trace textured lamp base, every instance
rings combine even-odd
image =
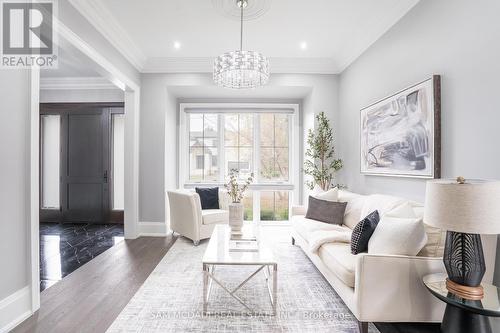
[[[488,317],[477,314],[472,313],[457,307],[447,304],[445,312],[441,326],[441,333],[493,333],[490,322]]]
[[[482,286],[473,287],[465,286],[459,284],[454,282],[449,279],[446,279],[446,289],[455,295],[468,300],[481,300],[484,296],[484,291]]]
[[[480,285],[486,269],[481,239],[481,235],[447,231],[445,248],[443,259],[446,270],[448,274],[447,287],[449,291],[460,297],[471,300],[476,300],[482,298],[483,291]]]

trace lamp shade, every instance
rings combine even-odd
[[[427,182],[426,191],[424,220],[426,224],[450,231],[474,234],[500,234],[500,181],[470,180],[464,183],[459,183],[454,180],[433,180]]]

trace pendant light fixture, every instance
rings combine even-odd
[[[269,63],[267,58],[259,52],[255,51],[249,51],[243,50],[243,13],[248,4],[248,0],[236,0],[236,4],[240,9],[240,50],[227,52],[217,57],[214,62],[213,78],[215,83],[220,86],[233,89],[244,89],[253,88],[264,85],[268,82],[269,76]]]

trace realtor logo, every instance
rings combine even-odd
[[[56,68],[57,55],[55,54],[53,21],[54,15],[54,5],[53,1],[33,2],[22,2],[10,0],[1,0],[2,36],[1,68],[24,68],[33,66],[37,66],[45,68]]]

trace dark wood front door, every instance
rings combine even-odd
[[[109,209],[108,163],[109,147],[109,122],[103,109],[90,109],[67,113],[62,119],[62,132],[61,189],[62,219],[66,222],[105,222],[105,214]]]
[[[60,114],[61,120],[60,192],[60,211],[57,218],[60,222],[75,223],[100,223],[109,222],[111,214],[110,202],[111,178],[110,170],[111,160],[110,140],[111,134],[111,113],[117,113],[117,109],[93,104],[55,105],[41,105],[41,114]],[[48,215],[41,211],[41,221]]]

